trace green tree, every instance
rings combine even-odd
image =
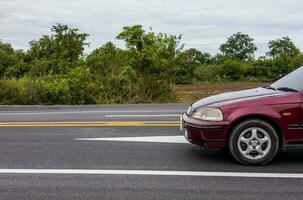
[[[211,58],[212,58],[210,54],[206,52],[202,52],[194,48],[191,48],[185,51],[185,52],[187,56],[187,60],[190,62],[196,63],[199,64],[205,64],[211,62]]]
[[[175,97],[172,88],[175,79],[175,75],[177,66],[177,58],[183,47],[180,43],[181,36],[177,36],[164,34],[160,33],[156,35],[153,31],[147,32],[143,29],[141,25],[136,25],[134,26],[124,27],[122,32],[117,37],[117,39],[125,41],[131,66],[137,73],[139,80],[142,101],[168,101]]]
[[[154,39],[151,37],[147,37],[145,30],[144,31],[142,25],[132,25],[134,26],[129,26],[123,27],[123,30],[116,38],[120,40],[124,40],[126,43],[126,47],[129,49],[140,51],[142,50],[145,44],[149,44],[149,42],[153,42],[148,40],[150,39]]]
[[[105,103],[103,102],[120,103],[131,102],[135,100],[136,96],[138,96],[138,79],[136,73],[131,66],[127,66],[130,64],[129,59],[127,52],[115,47],[113,43],[109,42],[101,47],[96,49],[88,56],[86,60],[88,65],[91,70],[95,82],[99,88],[102,88],[101,94],[98,97],[98,102]]]
[[[223,55],[229,58],[241,60],[241,61],[252,60],[254,56],[254,54],[257,49],[257,48],[253,42],[255,40],[251,38],[250,39],[249,35],[238,32],[227,39],[226,43],[222,44],[219,48]]]
[[[106,44],[101,47],[96,49],[90,54],[86,57],[87,64],[90,68],[94,75],[99,77],[99,78],[103,77],[104,78],[108,75],[116,71],[121,67],[125,65],[129,65],[129,60],[126,52],[118,48],[111,42],[107,42]]]
[[[19,50],[15,51],[12,46],[8,43],[4,43],[0,41],[0,77],[3,76],[12,76],[17,77],[21,76],[27,71],[26,66],[24,62],[24,55],[23,51]]]
[[[69,68],[75,66],[75,65],[83,55],[84,49],[88,44],[85,41],[88,35],[87,33],[79,33],[79,30],[70,28],[66,25],[58,24],[51,27],[52,35],[46,35],[42,36],[39,40],[30,42],[30,48],[27,53],[27,57],[26,59],[31,67],[31,74],[36,75],[44,75],[49,73],[53,73],[58,74],[67,72]]]
[[[208,63],[211,61],[211,55],[207,53],[204,53],[194,48],[191,48],[179,54],[177,58],[178,62],[177,61],[176,79],[176,83],[179,84],[188,84],[192,82],[194,76],[194,72],[198,66]]]
[[[14,54],[15,54],[14,50],[11,45],[7,43],[2,43],[0,40],[0,76],[4,74],[6,69],[10,66],[15,64],[15,58]]]
[[[280,39],[273,40],[269,41],[268,46],[269,50],[266,54],[274,59],[282,55],[287,56],[293,57],[297,55],[300,51],[295,45],[292,41],[288,36],[284,37],[283,37]]]

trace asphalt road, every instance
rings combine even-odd
[[[281,153],[270,165],[259,167],[250,167],[238,165],[224,150],[206,149],[183,142],[181,133],[178,126],[179,115],[186,110],[187,105],[117,105],[95,106],[14,106],[0,107],[0,199],[131,199],[284,199],[302,199],[303,193],[303,150],[294,150]],[[292,178],[287,175],[297,176],[302,178]],[[283,178],[279,177],[282,173],[287,176]],[[139,141],[131,141],[139,137]],[[243,177],[238,177],[241,172]],[[209,176],[204,174],[210,172]]]

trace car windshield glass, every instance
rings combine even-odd
[[[297,91],[302,91],[303,89],[303,67],[301,67],[289,74],[279,80],[271,85],[271,87],[278,89],[281,88],[281,90],[286,91],[292,91],[290,90]]]

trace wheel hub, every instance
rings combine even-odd
[[[249,128],[243,131],[240,135],[238,139],[238,149],[239,151],[245,158],[253,160],[261,159],[267,155],[271,147],[271,142],[269,134],[265,130],[258,127],[252,127],[254,128]]]
[[[258,140],[256,139],[252,139],[254,140],[251,140],[249,144],[251,144],[252,147],[256,147],[260,144]]]

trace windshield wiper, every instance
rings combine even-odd
[[[288,92],[299,92],[299,91],[292,88],[286,87],[280,87],[276,89],[278,90]]]
[[[265,86],[262,88],[269,89],[276,91],[276,88],[275,88],[271,86]]]

